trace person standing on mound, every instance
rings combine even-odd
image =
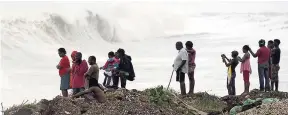
[[[193,94],[194,92],[195,81],[194,74],[195,69],[196,65],[195,63],[196,51],[193,47],[193,43],[191,41],[187,41],[185,45],[186,45],[186,50],[188,54],[188,71],[189,83],[190,85],[188,94]]]
[[[269,74],[268,74],[271,82],[272,75],[271,68],[272,61],[272,57],[271,53],[270,53],[269,64]],[[269,40],[267,46],[268,47],[270,51],[271,52],[274,47],[274,44],[272,40]]]
[[[59,63],[56,67],[59,71],[59,75],[61,78],[60,90],[62,91],[62,95],[65,97],[68,97],[68,90],[70,87],[70,75],[69,71],[70,65],[69,59],[66,55],[66,50],[63,48],[59,48],[58,51],[58,53],[61,58],[60,62]]]
[[[100,67],[100,69],[104,69],[105,70],[104,74],[105,78],[104,77],[103,85],[106,87],[110,86],[112,80],[113,83],[112,77],[113,79],[113,75],[112,72],[115,67],[116,63],[119,63],[119,60],[116,59],[114,54],[115,53],[111,51],[111,52],[108,53],[108,59],[103,67]]]
[[[235,68],[237,67],[238,63],[239,63],[237,58],[238,56],[238,52],[236,51],[232,51],[231,53],[232,59],[228,59],[224,54],[221,55],[223,63],[224,63],[227,68],[228,66],[228,71],[227,84],[228,94],[231,95],[236,95],[236,90],[235,83],[236,73]]]
[[[249,47],[249,51],[251,55],[255,58],[258,57],[258,73],[259,77],[260,91],[270,91],[270,87],[269,70],[269,65],[270,51],[265,45],[265,40],[261,39],[258,43],[259,43],[259,47],[260,47],[256,53],[256,55]],[[264,81],[265,79],[265,83]]]
[[[73,71],[75,67],[75,58],[77,51],[73,51],[71,54],[72,64],[72,66],[70,70],[70,88],[72,88],[73,78]]]
[[[77,52],[75,58],[75,66],[73,72],[73,81],[72,86],[73,90],[73,94],[75,94],[79,92],[84,90],[85,84],[85,79],[84,75],[87,71],[88,69],[88,65],[86,61],[84,60],[82,60],[82,54],[81,52]]]
[[[275,39],[274,42],[274,49],[272,51],[272,61],[271,70],[272,74],[271,81],[271,89],[274,90],[274,84],[275,86],[275,91],[278,91],[279,79],[278,73],[280,69],[279,62],[280,64],[280,61],[281,51],[279,47],[280,43],[281,43],[279,39]]]
[[[181,83],[180,84],[181,95],[186,95],[185,77],[185,73],[186,75],[188,72],[188,54],[184,47],[183,46],[182,42],[177,42],[176,45],[176,49],[179,51],[177,56],[176,57],[174,61],[173,68],[175,72],[176,70],[176,81]]]
[[[242,57],[238,57],[238,60],[243,63],[241,63],[240,73],[243,73],[244,87],[245,90],[244,91],[242,94],[248,94],[249,92],[250,83],[249,79],[250,75],[252,72],[251,66],[250,63],[250,55],[248,51],[249,50],[249,46],[248,45],[244,45],[242,49],[244,54],[245,55],[241,58]]]

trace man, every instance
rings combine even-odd
[[[120,77],[121,84],[121,88],[126,88],[126,81],[128,80],[133,81],[135,77],[135,75],[133,65],[131,61],[132,60],[131,56],[129,56],[125,54],[125,50],[120,48],[117,51],[118,57],[120,58],[120,62],[118,68],[116,68],[116,76],[120,76],[118,77],[114,77],[116,78],[112,81],[115,81],[113,86],[116,87],[118,87],[119,77]]]
[[[188,75],[190,84],[190,88],[188,94],[193,94],[194,92],[195,81],[194,76],[194,72],[196,65],[195,63],[196,51],[193,47],[193,43],[191,41],[187,41],[185,45],[186,45],[186,50],[188,54]]]
[[[86,71],[85,76],[88,80],[87,81],[88,89],[87,89],[83,91],[78,92],[73,95],[72,98],[76,98],[80,96],[84,96],[86,94],[92,93],[92,95],[98,102],[102,103],[106,102],[106,100],[105,95],[103,89],[104,91],[104,88],[100,86],[98,82],[99,76],[99,68],[97,64],[96,63],[96,57],[94,56],[90,56],[88,60],[89,64],[90,66],[91,64],[91,66],[87,72]],[[88,96],[87,94],[86,96]]]
[[[272,61],[271,70],[272,74],[271,81],[271,89],[274,90],[274,84],[275,86],[275,91],[278,91],[279,79],[278,73],[280,69],[279,63],[280,61],[281,51],[279,47],[280,43],[281,43],[279,39],[275,39],[274,42],[274,49],[272,51]]]
[[[72,86],[73,90],[73,94],[75,94],[79,92],[84,90],[85,83],[85,79],[84,75],[87,71],[88,69],[88,65],[86,61],[84,60],[82,60],[82,54],[81,52],[77,52],[75,58],[75,66],[73,72],[73,78],[72,82],[73,80]]]
[[[270,51],[265,45],[265,40],[261,39],[258,43],[259,43],[259,47],[260,47],[256,53],[256,55],[249,47],[249,51],[254,58],[258,57],[258,71],[260,87],[260,91],[264,91],[264,85],[265,87],[265,91],[269,91],[270,90],[269,73],[269,65]],[[265,85],[264,82],[264,78],[265,80]]]
[[[63,48],[59,48],[58,51],[58,53],[61,58],[60,62],[59,63],[56,67],[58,70],[59,68],[59,74],[61,78],[60,87],[61,92],[62,90],[62,94],[64,97],[68,97],[68,90],[70,86],[70,72],[69,74],[70,63],[68,57],[66,55],[66,50]]]
[[[186,95],[185,77],[185,74],[188,73],[188,56],[187,52],[183,46],[182,42],[177,42],[176,45],[176,49],[179,51],[177,56],[176,57],[174,61],[173,67],[176,72],[176,81],[180,82],[180,86],[181,92],[182,95]]]
[[[94,84],[91,84],[91,81],[96,81],[98,84],[99,76],[99,68],[96,62],[96,58],[95,56],[91,56],[88,58],[88,62],[90,66],[90,67],[86,73],[84,75],[87,80],[87,88],[90,87],[92,87],[90,86]]]

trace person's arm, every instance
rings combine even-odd
[[[93,67],[92,65],[84,75],[86,77],[87,77],[91,76],[95,69],[94,65]]]
[[[223,61],[225,63],[226,67],[228,67],[232,64],[234,60],[233,59],[229,62],[227,62],[224,58]]]
[[[250,55],[247,53],[241,58],[242,57],[238,57],[238,60],[241,62],[245,62],[245,60],[249,58]]]
[[[260,53],[259,49],[256,53],[256,55],[251,49],[250,47],[249,50],[249,51],[251,55],[255,58],[258,57],[258,56]]]
[[[84,59],[80,65],[80,71],[78,72],[82,73],[79,75],[83,75],[83,73],[85,77],[85,74],[88,70],[88,65],[86,61]]]
[[[187,61],[188,59],[188,54],[183,52],[180,52],[179,54],[181,57],[182,61],[180,65],[177,70],[178,71],[180,71]]]
[[[100,67],[100,69],[107,69],[109,61],[108,59],[103,67]]]
[[[76,98],[85,94],[87,94],[93,92],[93,90],[94,89],[90,88],[89,89],[82,91],[72,96],[72,98]]]

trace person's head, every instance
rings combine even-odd
[[[187,41],[185,44],[186,48],[188,49],[192,49],[193,47],[193,43],[191,41]]]
[[[244,45],[242,49],[243,53],[247,53],[249,50],[249,46],[248,45]]]
[[[268,48],[272,49],[274,46],[274,42],[271,40],[269,40],[267,46]]]
[[[65,48],[59,48],[58,51],[58,53],[60,57],[64,57],[66,55],[66,51]]]
[[[77,52],[75,56],[75,61],[77,62],[81,62],[82,60],[82,53],[81,52]]]
[[[176,48],[177,50],[181,50],[183,47],[183,46],[182,42],[178,41],[177,43],[176,41]]]
[[[238,52],[236,51],[232,51],[231,54],[232,58],[237,58],[238,54]]]
[[[113,51],[112,51],[108,53],[108,57],[111,58],[113,58],[115,56]]]
[[[119,59],[119,55],[118,52],[115,52],[115,58]]]
[[[88,59],[89,66],[90,65],[92,65],[96,63],[96,57],[94,56],[90,56]]]
[[[274,39],[274,46],[277,47],[280,45],[281,41],[278,39]]]
[[[121,48],[120,47],[117,51],[118,55],[118,57],[123,57],[125,54],[125,50]]]
[[[71,54],[71,58],[74,62],[75,60],[75,58],[77,51],[73,51]]]
[[[259,43],[259,47],[261,47],[265,46],[265,41],[266,40],[262,39],[260,41],[259,39],[258,45]]]

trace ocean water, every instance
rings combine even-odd
[[[288,2],[176,2],[171,1],[167,2],[160,1],[156,2],[109,2],[0,2],[1,34],[1,101],[7,107],[22,103],[24,99],[32,102],[43,98],[50,99],[61,93],[59,89],[60,80],[56,66],[60,59],[57,53],[57,48],[63,47],[67,49],[69,57],[73,50],[82,51],[85,60],[89,55],[96,55],[98,65],[103,65],[107,58],[108,51],[115,51],[119,48],[124,48],[129,56],[131,54],[136,74],[136,81],[126,83],[128,89],[137,89],[141,90],[159,85],[167,86],[171,75],[173,61],[177,53],[175,46],[175,42],[180,41],[185,42],[189,40],[194,43],[194,47],[197,51],[195,76],[196,82],[195,91],[207,92],[215,95],[222,96],[227,94],[226,85],[226,68],[222,62],[220,55],[223,53],[230,57],[231,50],[237,50],[242,57],[242,46],[248,44],[256,53],[259,39],[272,40],[276,38],[280,39],[282,43],[280,47],[282,51],[280,77],[280,91],[288,91],[288,86],[287,69],[285,63],[287,63],[288,11]],[[252,66],[252,74],[250,78],[251,85],[251,89],[259,87],[257,68],[257,58],[251,60]],[[237,73],[236,82],[236,88],[237,94],[243,93],[244,87],[243,78],[240,72],[239,65],[236,69]],[[179,84],[175,80],[175,76],[173,76],[171,87],[179,92]],[[100,84],[104,80],[102,71],[100,74]],[[188,77],[186,81],[188,84]]]

